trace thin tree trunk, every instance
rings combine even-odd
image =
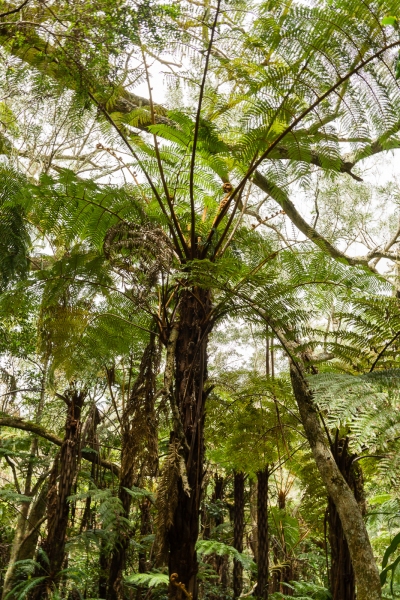
[[[203,499],[200,516],[201,523],[202,539],[205,540],[209,540],[211,532],[211,518],[209,514],[207,509],[207,505],[204,499],[207,495],[207,484],[205,484],[203,492]]]
[[[144,498],[140,505],[140,532],[141,538],[148,535],[152,532],[150,512],[151,504],[150,500],[148,498]],[[147,554],[145,550],[139,551],[138,572],[141,573],[145,573],[148,571]],[[142,600],[143,588],[139,585],[136,595],[136,600]]]
[[[3,591],[2,598],[4,599],[17,582],[16,580],[15,563],[24,558],[33,558],[35,553],[36,545],[39,535],[39,528],[34,528],[42,517],[46,509],[46,503],[43,497],[43,487],[42,491],[34,504],[29,511],[30,506],[30,502],[22,502],[21,504],[13,541],[11,548],[10,559],[4,579]],[[27,475],[25,480],[24,493],[25,496],[30,496],[32,493],[31,487],[33,462],[37,447],[37,440],[35,437],[31,443],[30,459],[28,464]],[[27,550],[32,550],[31,554]]]
[[[330,584],[332,595],[332,600],[355,600],[356,594],[355,576],[348,545],[336,506],[329,496],[328,501],[329,540],[331,551]],[[336,437],[331,449],[336,462],[342,474],[352,491],[363,515],[365,514],[365,501],[363,489],[363,481],[361,469],[357,463],[352,463],[355,456],[350,454],[348,450],[348,438],[339,439],[337,430]]]
[[[15,563],[18,559],[18,555],[22,545],[26,530],[29,507],[29,502],[21,503],[20,507],[13,540],[11,547],[10,558],[5,576],[2,597],[3,600],[12,589],[15,583],[16,573]]]
[[[225,595],[228,584],[228,561],[227,556],[219,556],[215,554],[209,556],[208,562],[212,564],[214,569],[219,576],[218,583],[220,590],[218,597],[213,594],[210,595],[210,600],[219,600],[221,595]],[[212,502],[216,503],[217,505],[216,515],[214,519],[214,526],[216,528],[223,524],[224,520],[222,510],[220,513],[218,509],[222,509],[222,503],[224,496],[225,479],[217,474],[216,473],[214,479],[215,485],[212,497]]]
[[[4,581],[2,593],[2,599],[4,599],[17,582],[16,575],[16,568],[15,563],[20,560],[33,559],[35,554],[38,539],[40,532],[40,526],[44,519],[43,518],[46,511],[47,484],[43,484],[44,477],[40,478],[31,491],[31,460],[28,466],[28,473],[25,484],[24,495],[34,497],[39,490],[37,498],[30,504],[29,502],[23,503],[21,505],[15,533],[11,549],[10,558]],[[31,457],[33,457],[37,447],[37,439],[33,438],[31,448]]]
[[[244,520],[244,473],[240,472],[234,474],[234,548],[241,553],[243,552]],[[233,573],[233,590],[234,598],[238,598],[242,592],[243,586],[243,567],[241,563],[234,558]]]
[[[249,506],[250,510],[251,528],[251,532],[249,538],[249,545],[252,551],[255,564],[259,563],[258,562],[258,549],[257,518],[257,492],[258,486],[256,480],[250,482],[250,499]]]
[[[17,561],[22,560],[31,559],[34,557],[40,533],[40,525],[43,521],[46,510],[46,502],[48,490],[47,483],[44,483],[39,493],[35,502],[33,503],[28,516],[28,525],[26,533],[22,540],[17,556]]]
[[[212,501],[218,503],[220,507],[223,500],[224,494],[224,490],[225,482],[223,477],[216,474],[214,478],[215,485],[214,492],[212,496]],[[220,526],[224,521],[222,514],[218,514],[215,518],[215,527]]]
[[[99,580],[98,582],[99,598],[103,599],[106,598],[107,592],[108,577],[109,567],[109,554],[106,548],[107,543],[106,540],[101,540],[99,555]]]
[[[268,465],[264,469],[257,472],[257,482],[258,486],[257,495],[258,548],[258,573],[257,586],[255,592],[256,597],[264,600],[268,600],[269,568],[269,542],[268,519],[268,480],[269,478]]]
[[[151,518],[150,513],[151,503],[149,499],[145,498],[140,505],[140,521],[141,519],[140,532],[141,538],[149,535],[152,533]],[[139,560],[138,569],[139,573],[144,573],[148,571],[147,559],[147,555],[146,551],[139,551]]]
[[[208,319],[211,306],[211,296],[208,290],[195,288],[183,292],[179,306],[179,324],[177,342],[175,348],[175,394],[170,396],[174,418],[174,427],[173,440],[178,446],[178,451],[182,459],[183,467],[186,473],[180,474],[178,481],[177,500],[172,519],[172,524],[167,534],[169,550],[169,568],[170,576],[174,575],[169,588],[169,598],[179,600],[187,599],[185,593],[179,583],[185,585],[186,590],[196,600],[198,595],[197,578],[198,565],[195,548],[199,531],[199,516],[203,478],[204,446],[204,407],[207,394],[203,389],[207,378],[207,344],[209,329]]]
[[[40,522],[46,510],[46,503],[47,485],[40,487],[41,477],[32,489],[32,482],[33,468],[38,449],[38,440],[35,436],[31,441],[30,454],[25,481],[24,492],[25,496],[34,496],[39,490],[39,494],[36,500],[32,505],[28,502],[22,503],[18,519],[15,533],[12,545],[10,559],[5,576],[2,595],[3,600],[11,590],[15,583],[15,562],[27,559],[33,560],[40,531]],[[36,419],[39,424],[44,407],[48,362],[48,358],[44,360],[41,384],[41,391],[37,410]]]
[[[355,574],[358,600],[381,600],[381,587],[379,574],[362,514],[353,493],[342,475],[326,442],[319,420],[317,410],[314,404],[311,391],[307,383],[304,371],[300,363],[294,364],[292,362],[290,369],[294,394],[297,402],[304,429],[314,456],[319,472],[339,515],[347,542]]]
[[[281,539],[278,537],[271,539],[271,544],[273,551],[275,565],[280,565],[279,569],[277,568],[273,570],[271,592],[278,592],[283,593],[287,596],[293,596],[293,590],[289,587],[282,584],[289,583],[294,579],[293,570],[293,563],[289,555],[288,557],[284,530],[281,531]],[[286,508],[286,494],[284,490],[279,490],[278,495],[278,509],[284,511]]]

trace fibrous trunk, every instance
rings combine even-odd
[[[328,503],[329,540],[331,551],[330,580],[330,584],[332,595],[332,600],[355,600],[356,594],[355,576],[348,545],[337,509],[333,501],[329,496]],[[351,455],[348,449],[348,438],[343,438],[339,439],[338,431],[335,440],[332,445],[331,450],[340,471],[353,493],[363,515],[365,514],[365,500],[363,490],[363,483],[362,472],[358,464],[353,462],[355,455]]]
[[[122,418],[122,435],[121,468],[118,496],[122,506],[122,515],[125,519],[129,518],[132,497],[128,490],[139,483],[138,476],[140,468],[146,469],[148,474],[154,475],[158,465],[157,428],[157,419],[155,413],[154,401],[156,389],[156,378],[158,373],[160,356],[160,348],[153,333],[141,359],[139,371]],[[127,550],[132,532],[125,527],[120,531],[111,554],[107,594],[107,600],[118,600],[124,597],[122,573],[125,566]]]
[[[234,548],[241,553],[243,552],[244,520],[244,473],[240,472],[234,474]],[[238,598],[241,594],[243,586],[243,567],[239,560],[234,559],[233,572],[233,588],[234,598]]]
[[[269,478],[268,465],[265,468],[257,472],[257,502],[258,544],[258,558],[257,569],[258,573],[257,582],[257,586],[255,592],[256,597],[264,600],[268,598],[269,560],[269,542],[268,519],[268,480]]]
[[[258,536],[257,529],[258,525],[257,520],[257,488],[258,490],[257,480],[252,480],[254,481],[250,481],[250,489],[249,504],[251,524],[251,532],[249,540],[249,544],[253,554],[254,561],[257,565],[258,561]]]
[[[53,588],[57,586],[58,578],[65,556],[65,547],[69,514],[69,505],[68,498],[71,494],[73,484],[77,473],[80,445],[81,421],[81,410],[87,393],[72,388],[65,394],[64,399],[68,407],[64,439],[60,450],[56,457],[49,477],[47,501],[47,520],[48,530],[47,537],[42,544],[42,549],[47,555],[48,565],[44,563],[43,567],[49,574],[43,585],[35,589],[33,599],[46,598],[51,594]]]
[[[300,363],[291,364],[291,376],[294,393],[298,406],[304,429],[316,462],[317,467],[331,499],[337,510],[347,542],[356,580],[357,594],[357,600],[381,600],[381,587],[379,574],[361,510],[353,493],[344,478],[327,444],[319,421],[318,412],[306,379],[304,368]]]
[[[151,504],[150,500],[148,498],[144,498],[140,505],[140,530],[141,540],[145,536],[147,536],[152,533],[151,518],[150,512]],[[138,572],[143,574],[149,570],[147,558],[147,554],[145,550],[139,551]],[[146,591],[143,590],[141,586],[139,586],[136,595],[136,600],[142,600],[142,598],[146,596]]]
[[[204,389],[207,376],[207,343],[209,331],[209,315],[211,307],[210,291],[194,288],[183,292],[179,306],[179,322],[175,352],[175,389],[171,400],[174,417],[174,429],[171,442],[175,443],[181,459],[181,472],[177,482],[177,496],[171,524],[167,536],[169,551],[169,573],[174,576],[169,588],[169,597],[181,600],[188,598],[179,583],[183,584],[187,593],[192,594],[193,600],[197,598],[197,577],[198,566],[195,547],[199,531],[199,516],[203,475],[204,447],[204,407],[207,394]]]

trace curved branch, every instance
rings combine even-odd
[[[0,14],[0,18],[11,15],[17,13],[23,9],[28,3],[31,0],[25,0],[22,4],[17,7],[13,9],[11,9],[6,12]]]
[[[19,417],[3,416],[0,419],[0,427],[9,427],[29,432],[49,441],[61,448],[63,440],[40,425],[29,421],[25,421]],[[102,458],[94,451],[82,449],[81,454],[84,459],[92,463],[98,464],[109,470],[118,476],[120,471],[118,465]]]
[[[253,180],[255,185],[265,192],[278,203],[293,223],[302,233],[322,250],[334,258],[342,261],[349,265],[359,265],[364,266],[375,272],[375,268],[368,262],[374,257],[352,257],[347,255],[332,244],[314,228],[306,222],[297,210],[293,203],[285,192],[279,188],[258,171],[256,171]]]
[[[400,40],[396,40],[380,49],[370,56],[359,62],[356,66],[352,68],[344,75],[338,78],[334,84],[327,90],[319,96],[290,123],[290,125],[283,130],[250,168],[232,194],[230,200],[232,201],[240,192],[249,178],[255,173],[257,169],[271,153],[284,139],[291,132],[311,113],[326,99],[340,87],[344,83],[351,79],[354,75],[358,74],[361,70],[389,50],[394,48],[400,45]]]

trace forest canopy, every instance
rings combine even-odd
[[[379,600],[400,597],[400,177],[400,1],[310,0],[164,0],[0,0],[0,600],[224,600],[251,597],[266,600]]]

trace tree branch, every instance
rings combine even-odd
[[[332,244],[316,230],[310,225],[304,219],[297,210],[287,194],[258,171],[256,171],[253,180],[256,185],[265,192],[279,204],[293,223],[302,233],[322,250],[334,258],[342,261],[349,265],[359,265],[364,266],[375,272],[375,268],[368,263],[374,256],[354,257],[350,257],[337,248]]]
[[[65,63],[60,63],[54,46],[39,36],[34,30],[24,26],[24,40],[16,36],[16,31],[20,28],[17,21],[15,27],[4,27],[0,22],[0,46],[6,46],[10,53],[40,72],[49,76],[59,82],[64,84],[66,88],[77,91],[80,79],[76,64],[74,64],[65,57]],[[113,99],[112,106],[113,111],[127,114],[138,108],[150,108],[149,99],[135,94],[122,88],[119,94]],[[93,86],[93,89],[89,89],[101,104],[107,101],[102,92],[100,98],[98,87]],[[147,131],[147,126],[151,124],[150,110],[148,122],[142,122],[136,127]],[[170,122],[164,117],[157,115],[157,123]],[[104,81],[104,92],[109,87],[109,82]],[[113,90],[110,90],[109,94],[111,98]],[[155,105],[158,109],[160,105]]]
[[[17,7],[14,8],[9,10],[6,12],[0,14],[0,18],[14,14],[20,11],[27,5],[30,0],[25,0],[22,4]]]
[[[8,427],[18,429],[29,432],[49,441],[58,446],[61,447],[63,440],[51,432],[50,432],[43,427],[35,423],[29,421],[25,421],[19,417],[3,416],[0,419],[0,426]],[[81,454],[84,459],[93,463],[98,464],[111,471],[118,476],[120,471],[118,465],[102,458],[95,452],[82,449]]]

